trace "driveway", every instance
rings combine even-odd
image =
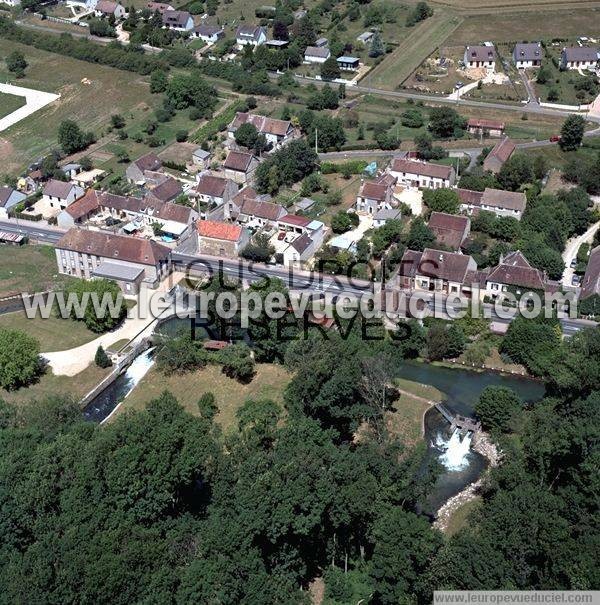
[[[600,227],[600,222],[598,222],[593,225],[583,234],[573,238],[568,241],[562,256],[566,266],[562,279],[563,286],[572,286],[571,281],[574,274],[574,269],[570,267],[572,260],[576,258],[578,250],[583,243],[591,243],[593,240],[596,233]]]
[[[17,96],[25,97],[26,101],[25,105],[0,120],[0,132],[5,130],[61,97],[59,95],[7,84],[0,83],[0,92],[10,94]]]

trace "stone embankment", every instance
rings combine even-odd
[[[489,464],[488,470],[481,475],[478,480],[468,485],[460,492],[448,500],[438,511],[436,520],[433,525],[438,529],[442,531],[446,531],[451,516],[463,505],[477,497],[479,489],[490,468],[497,466],[500,460],[500,454],[487,433],[480,431],[473,436],[472,449],[476,452],[482,455],[488,460]]]

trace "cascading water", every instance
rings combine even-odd
[[[88,420],[99,422],[103,422],[110,416],[121,401],[126,398],[146,374],[154,364],[154,360],[153,356],[154,350],[154,346],[136,357],[124,374],[121,375],[105,389],[94,398],[86,407],[84,411],[84,417]]]
[[[444,437],[440,432],[436,437],[435,446],[442,452],[439,458],[440,461],[448,471],[460,471],[466,468],[469,464],[470,447],[472,439],[472,433],[469,432],[462,437],[460,432],[457,428],[452,434],[449,439]]]

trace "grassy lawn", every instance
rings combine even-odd
[[[7,246],[0,246],[0,297],[8,296],[25,292],[33,293],[48,290],[63,285],[69,278],[58,274],[57,269],[55,252],[52,247],[40,245],[26,245],[21,247]]]
[[[482,501],[481,497],[478,496],[462,505],[451,515],[445,532],[446,536],[450,537],[458,532],[458,531],[467,526],[469,515],[479,507]]]
[[[69,395],[78,400],[82,399],[93,388],[110,372],[111,368],[104,369],[98,368],[95,364],[91,364],[83,371],[72,377],[54,375],[50,369],[35,383],[25,388],[10,392],[0,389],[0,397],[9,403],[20,404],[33,400],[38,400],[51,395]]]
[[[554,61],[560,61],[561,50],[563,45],[561,44],[555,46],[547,47],[543,63],[544,68],[549,71],[551,77],[543,84],[538,83],[534,80],[533,84],[538,96],[545,102],[552,102],[571,105],[576,105],[592,102],[596,95],[587,93],[587,91],[577,91],[574,86],[578,82],[584,81],[587,77],[581,75],[576,71],[571,70],[567,71],[562,71],[555,65]],[[550,101],[549,94],[552,91],[558,93],[558,98]]]
[[[434,16],[411,28],[410,32],[393,52],[385,57],[381,63],[361,80],[361,84],[389,90],[396,90],[421,63],[429,55],[444,42],[453,31],[460,25],[462,18],[449,15],[442,11],[437,11]]]
[[[211,365],[194,373],[166,376],[155,369],[151,370],[142,380],[137,387],[126,399],[115,416],[127,410],[144,408],[150,400],[158,396],[165,390],[169,390],[192,415],[197,413],[197,402],[203,394],[210,391],[214,394],[219,410],[216,420],[225,430],[234,429],[237,425],[235,413],[247,399],[269,398],[281,404],[283,400],[283,392],[292,376],[281,366],[270,364],[257,364],[255,376],[249,384],[242,384],[223,375],[220,367]]]
[[[422,440],[423,416],[431,406],[422,399],[437,401],[444,399],[442,393],[433,387],[403,379],[397,379],[398,387],[411,394],[401,393],[399,398],[394,403],[394,411],[388,413],[387,421],[389,430],[400,437],[403,443],[410,447],[415,445]]]
[[[83,322],[53,317],[46,319],[39,318],[33,319],[28,319],[23,311],[0,315],[0,329],[15,329],[20,330],[34,337],[39,341],[41,350],[47,352],[65,350],[79,346],[98,337],[99,335],[87,329]]]
[[[21,96],[13,95],[5,93],[0,93],[0,119],[12,113],[24,105],[25,105],[25,98]]]

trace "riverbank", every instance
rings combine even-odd
[[[460,492],[446,501],[446,502],[438,511],[436,520],[433,525],[436,528],[445,533],[448,531],[452,518],[458,510],[479,497],[479,490],[491,469],[497,466],[500,460],[500,453],[486,432],[481,431],[475,435],[472,445],[472,449],[487,459],[489,466],[476,481],[469,484]]]

